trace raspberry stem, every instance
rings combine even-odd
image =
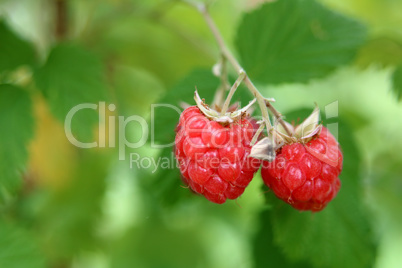
[[[265,99],[265,103],[267,108],[274,114],[275,118],[279,121],[286,132],[289,136],[293,136],[292,133],[282,119],[282,114],[273,107],[271,103],[271,100]]]
[[[217,108],[222,106],[223,102],[224,94],[225,96],[226,91],[229,91],[231,87],[228,80],[227,60],[222,54],[220,60],[217,64],[219,72],[216,76],[219,76],[220,80],[220,84],[215,94],[211,107],[215,107],[217,110]]]
[[[226,45],[215,23],[211,17],[208,11],[207,6],[203,3],[199,3],[183,0],[187,3],[196,8],[201,14],[206,22],[214,37],[217,43],[221,53],[223,57],[225,57],[235,70],[239,77],[243,73],[245,74],[244,79],[244,83],[256,99],[262,114],[263,119],[265,123],[268,133],[271,133],[273,128],[270,121],[269,116],[267,109],[268,108],[276,118],[278,122],[282,125],[285,131],[286,131],[290,137],[292,134],[287,127],[280,114],[259,91],[255,86],[236,58],[235,58]]]
[[[247,74],[243,71],[240,72],[239,76],[231,88],[223,106],[221,111],[221,115],[224,115],[227,111],[230,104],[230,102],[234,94],[238,87],[241,83],[245,77],[246,75]]]

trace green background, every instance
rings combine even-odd
[[[318,104],[321,109],[323,123],[334,127],[344,155],[344,168],[340,178],[343,184],[339,193],[323,212],[299,212],[275,198],[263,184],[259,172],[239,200],[217,205],[184,189],[177,168],[157,168],[151,162],[149,167],[130,165],[130,155],[148,159],[172,162],[172,146],[160,149],[154,146],[173,142],[178,113],[160,108],[152,110],[152,104],[169,104],[178,107],[181,101],[192,104],[195,86],[207,102],[211,102],[220,79],[212,75],[212,67],[220,57],[218,48],[201,15],[191,7],[179,1],[157,0],[146,1],[114,0],[87,1],[73,0],[0,0],[0,267],[72,267],[76,268],[137,267],[361,267],[394,268],[402,264],[402,179],[402,138],[402,34],[402,2],[398,0],[280,0],[276,1],[238,0],[207,1],[211,14],[229,47],[264,96],[277,99],[274,105],[290,122],[302,119]],[[133,143],[140,139],[143,129],[135,121],[104,135],[99,130],[98,111],[88,109],[78,112],[72,122],[72,134],[83,143],[115,138],[117,147],[81,149],[71,144],[65,135],[64,120],[70,109],[80,103],[115,104],[116,109],[108,110],[99,125],[108,130],[112,123],[134,115],[142,117],[149,127],[149,140],[139,148],[119,148],[123,136]],[[245,104],[252,98],[244,86],[233,97]],[[230,67],[231,80],[237,78]]]

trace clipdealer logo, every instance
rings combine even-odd
[[[152,104],[150,119],[151,126],[149,129],[149,125],[146,119],[138,115],[132,115],[128,117],[112,115],[108,116],[108,129],[106,129],[106,111],[114,112],[116,109],[116,105],[112,104],[106,105],[105,101],[98,104],[90,103],[85,103],[77,105],[70,110],[66,116],[64,126],[65,134],[70,143],[77,147],[85,149],[94,148],[114,148],[117,146],[119,150],[119,160],[125,160],[125,153],[127,147],[134,149],[140,148],[146,144],[151,137],[151,147],[157,149],[173,146],[175,141],[167,144],[159,144],[155,143],[154,136],[155,125],[154,123],[155,109],[162,107],[174,110],[176,112],[180,115],[181,111],[178,107],[168,104]],[[79,112],[86,109],[97,110],[99,118],[98,131],[99,134],[98,141],[88,142],[79,141],[74,135],[72,131],[72,121],[75,116],[80,116]],[[135,124],[142,134],[138,141],[134,142],[128,141],[126,135],[126,129],[129,124]],[[106,138],[108,135],[108,142],[106,146]],[[118,136],[114,135],[118,129]]]
[[[79,148],[85,149],[96,148],[117,148],[118,152],[119,160],[124,161],[127,155],[126,152],[127,148],[136,149],[140,148],[147,144],[153,149],[161,149],[174,146],[174,140],[167,144],[155,143],[155,126],[156,122],[155,113],[156,109],[170,109],[180,115],[182,110],[176,106],[169,104],[151,104],[149,121],[139,115],[123,116],[118,116],[114,114],[107,116],[108,113],[116,111],[116,105],[103,102],[97,104],[93,103],[83,103],[75,106],[70,110],[66,116],[64,124],[65,135],[70,143]],[[84,142],[77,139],[74,135],[72,129],[72,123],[75,117],[79,117],[81,111],[86,109],[93,110],[98,112],[98,137],[97,141],[89,142]],[[153,173],[159,168],[168,169],[172,169],[177,165],[172,151],[170,157],[160,157],[156,160],[154,157],[142,156],[138,153],[129,153],[130,168],[139,168],[152,169]],[[325,106],[325,119],[338,118],[338,100]],[[126,136],[126,128],[130,125],[134,125],[140,135],[137,141],[133,142],[128,140]],[[337,137],[338,135],[338,123],[326,124],[326,128]]]

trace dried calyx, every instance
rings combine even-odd
[[[241,109],[231,112],[227,112],[223,114],[213,109],[206,104],[205,103],[203,99],[202,100],[196,89],[194,97],[197,106],[206,117],[211,120],[224,124],[228,123],[232,123],[242,118],[256,101],[256,99],[254,99],[246,106]]]
[[[279,143],[289,144],[297,142],[305,144],[313,138],[317,134],[321,131],[322,124],[319,124],[320,111],[317,105],[308,118],[305,119],[302,123],[295,127],[287,122],[285,120],[285,123],[290,133],[286,132],[282,125],[278,124],[275,119],[274,122],[276,126],[274,131],[279,135],[276,135],[276,142]]]
[[[310,141],[312,138],[320,133],[322,126],[319,122],[320,111],[317,105],[316,107],[308,118],[307,118],[299,125],[295,127],[289,123],[285,121],[283,122],[286,124],[287,130],[280,124],[274,118],[274,127],[272,130],[272,134],[262,139],[253,146],[249,157],[253,157],[259,159],[270,161],[274,160],[276,155],[275,151],[282,147],[284,145],[290,144],[298,142],[304,144]]]

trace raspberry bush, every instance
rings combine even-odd
[[[338,177],[342,169],[342,154],[335,138],[319,122],[319,111],[318,106],[304,122],[296,127],[284,121],[280,113],[272,104],[275,100],[262,95],[235,57],[230,53],[208,13],[205,6],[193,4],[204,16],[206,21],[219,45],[223,59],[216,64],[213,69],[214,75],[220,77],[221,83],[217,89],[211,106],[205,103],[196,90],[194,99],[197,105],[184,109],[176,129],[175,152],[183,182],[195,193],[201,194],[214,203],[222,204],[228,199],[236,199],[242,194],[259,167],[259,160],[264,161],[262,176],[265,184],[272,189],[276,196],[301,211],[310,210],[314,212],[321,211],[336,195],[340,189],[341,183]],[[230,109],[231,99],[242,82],[255,98],[247,106],[240,109]],[[248,111],[256,101],[263,120],[253,123],[249,118]],[[231,64],[238,76],[223,102],[223,97],[229,88],[227,62]],[[265,130],[266,138],[259,139]],[[258,165],[249,166],[253,163],[258,163]],[[275,122],[271,122],[270,114]]]
[[[1,0],[0,8],[0,268],[85,267],[232,267],[395,268],[402,263],[401,247],[402,161],[401,153],[402,109],[391,93],[402,96],[401,1],[257,0],[214,1],[210,0],[143,0],[53,1]],[[322,110],[311,113],[315,102]]]

